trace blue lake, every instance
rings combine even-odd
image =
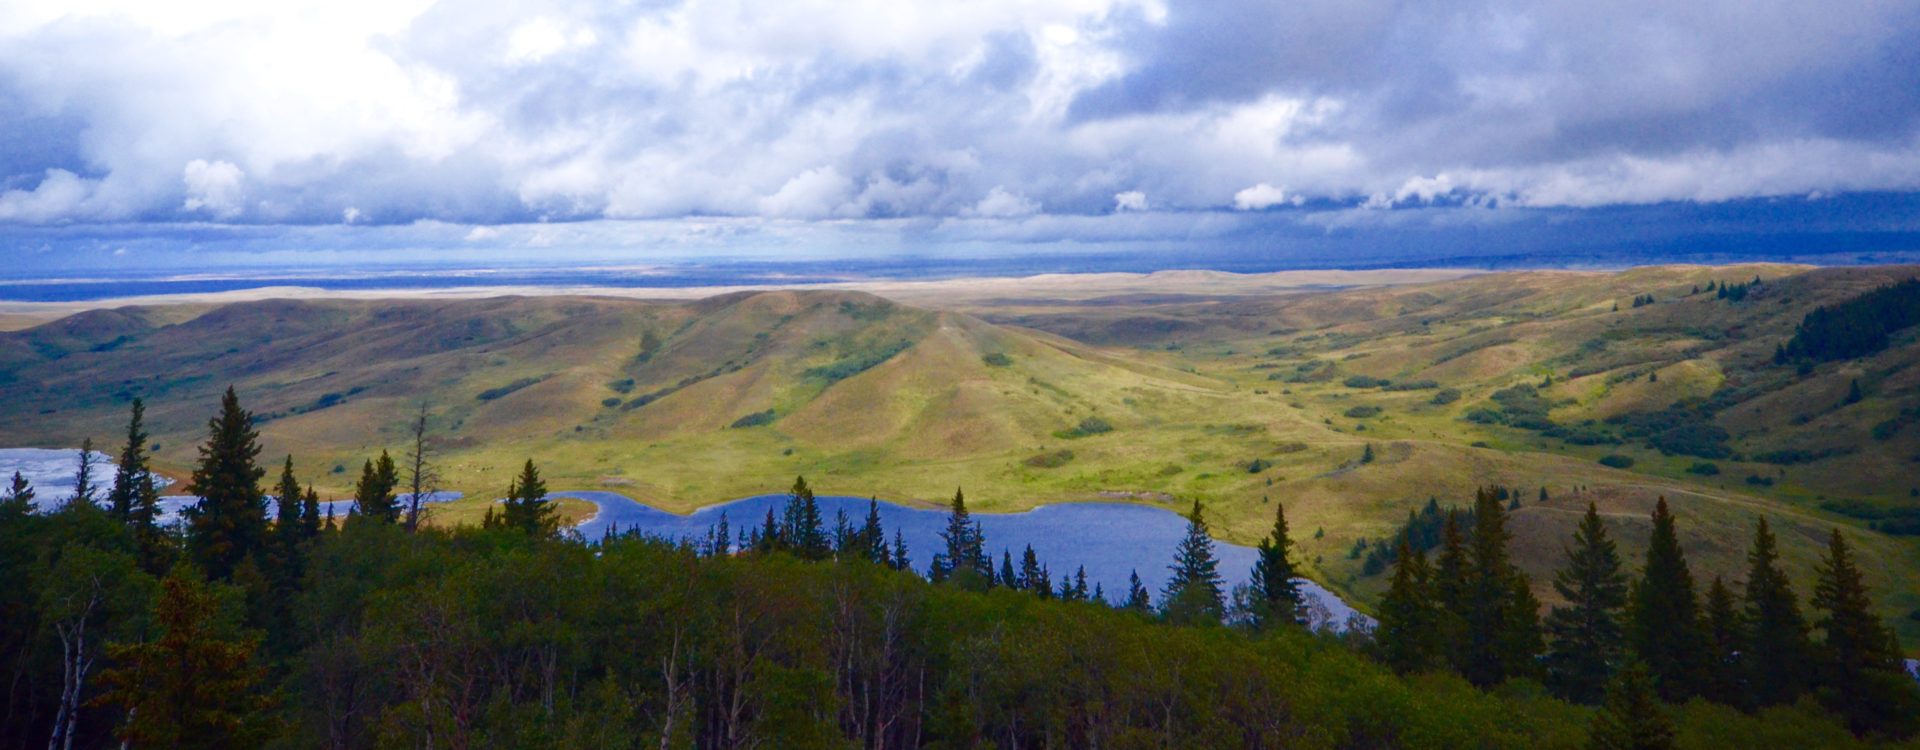
[[[1023,549],[1030,544],[1056,583],[1084,565],[1090,585],[1100,584],[1111,599],[1125,596],[1130,573],[1137,573],[1157,599],[1170,574],[1169,567],[1188,524],[1183,516],[1160,508],[1118,503],[1077,503],[1045,506],[1021,513],[976,513],[971,516],[982,527],[988,548],[998,561],[1003,550],[1011,554],[1017,567]],[[612,529],[668,538],[703,540],[724,515],[734,534],[761,526],[769,509],[777,514],[787,495],[761,495],[705,507],[685,516],[650,507],[618,493],[598,491],[558,491],[552,495],[589,501],[600,508],[597,515],[576,527],[587,540],[597,540]],[[879,513],[890,542],[896,530],[904,536],[914,568],[924,573],[935,551],[944,545],[939,535],[948,520],[947,510],[915,508],[880,501]],[[1253,548],[1216,541],[1221,573],[1230,587],[1247,582],[1257,552]],[[1314,603],[1316,623],[1338,628],[1357,613],[1336,595],[1311,581],[1302,579]],[[844,496],[817,497],[829,530],[835,525],[836,514],[843,512],[856,527],[866,517],[869,499]]]

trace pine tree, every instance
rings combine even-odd
[[[518,530],[537,537],[551,537],[557,533],[559,524],[558,509],[555,503],[547,498],[547,488],[533,461],[528,459],[519,475],[512,481],[497,524],[503,527]]]
[[[891,566],[897,570],[911,570],[911,560],[908,553],[908,547],[901,531],[896,530],[891,558]]]
[[[1639,659],[1646,667],[1662,697],[1671,702],[1681,702],[1698,693],[1704,673],[1706,646],[1704,632],[1697,624],[1699,620],[1693,580],[1678,539],[1674,518],[1663,496],[1657,502],[1651,517],[1652,527],[1644,571],[1632,590],[1630,608],[1630,640]]]
[[[1893,633],[1873,613],[1873,603],[1846,540],[1836,527],[1830,534],[1829,547],[1818,570],[1818,580],[1810,604],[1822,614],[1816,624],[1824,634],[1819,673],[1821,701],[1844,718],[1857,733],[1882,733],[1898,737],[1910,735],[1920,728],[1920,693],[1905,673],[1902,656]]]
[[[1592,502],[1575,534],[1573,547],[1565,550],[1567,565],[1555,573],[1553,587],[1569,605],[1554,608],[1547,617],[1546,627],[1551,639],[1547,661],[1550,683],[1561,697],[1577,703],[1599,703],[1623,650],[1624,636],[1618,613],[1626,604],[1627,587],[1615,544],[1610,538]]]
[[[1596,750],[1663,750],[1674,746],[1674,727],[1656,693],[1649,673],[1643,665],[1635,662],[1624,667],[1608,687],[1603,709],[1593,717],[1590,746]]]
[[[1196,500],[1188,518],[1188,531],[1179,546],[1174,564],[1169,567],[1173,575],[1163,591],[1163,610],[1169,620],[1179,624],[1218,624],[1224,615],[1225,605],[1222,578],[1218,571],[1218,564],[1213,542],[1202,514],[1200,503]]]
[[[1051,583],[1049,575],[1039,562],[1036,554],[1031,545],[1027,545],[1024,550],[1020,568],[1017,589],[1031,591],[1044,598],[1051,596]]]
[[[1009,551],[1003,548],[1003,557],[999,577],[1000,585],[1013,590],[1022,590],[1022,581],[1014,569]]]
[[[832,541],[823,528],[823,521],[819,506],[812,490],[803,477],[796,477],[783,510],[781,536],[788,548],[794,555],[806,560],[826,560],[832,556]]]
[[[1437,631],[1447,664],[1456,672],[1464,670],[1466,652],[1464,642],[1468,561],[1464,535],[1461,525],[1462,513],[1457,510],[1448,510],[1442,526],[1440,549],[1432,574],[1432,595],[1436,609]]]
[[[1743,654],[1750,671],[1752,693],[1759,706],[1792,703],[1806,690],[1809,670],[1812,666],[1808,629],[1786,575],[1780,567],[1776,541],[1764,517],[1758,522],[1752,547],[1748,555],[1749,568],[1745,592],[1746,617],[1749,623],[1749,639]]]
[[[984,551],[984,539],[979,527],[972,519],[966,507],[964,493],[957,487],[950,505],[950,514],[946,528],[939,533],[945,544],[944,554],[935,556],[935,580],[962,579],[966,586],[984,585],[992,575],[991,560]]]
[[[106,689],[99,702],[124,708],[127,718],[116,734],[125,742],[135,746],[181,748],[239,748],[260,746],[266,741],[264,719],[272,703],[255,688],[262,681],[262,671],[251,662],[257,639],[235,639],[222,635],[216,626],[217,598],[186,566],[180,566],[162,582],[162,591],[152,612],[158,635],[151,641],[111,644],[107,652],[117,666],[101,675]]]
[[[1084,566],[1079,566],[1076,570],[1073,580],[1072,595],[1072,601],[1087,601],[1089,594],[1089,590],[1087,584],[1087,577],[1085,571]]]
[[[149,471],[147,449],[148,436],[143,426],[144,406],[142,399],[136,398],[132,402],[127,438],[119,457],[114,479],[108,494],[108,506],[113,517],[123,523],[131,523],[135,504],[139,501],[140,481]]]
[[[1849,389],[1842,404],[1849,405],[1861,402],[1863,395],[1858,379],[1854,379],[1850,381]]]
[[[885,564],[887,560],[887,540],[883,528],[876,498],[870,498],[868,513],[858,536],[861,549],[861,555],[865,560],[877,564]]]
[[[1404,674],[1426,671],[1440,665],[1442,648],[1439,610],[1430,593],[1431,575],[1425,553],[1412,547],[1404,538],[1399,545],[1389,588],[1382,600],[1374,639],[1382,660],[1397,673]]]
[[[366,462],[354,491],[354,515],[361,519],[390,524],[400,522],[401,512],[396,492],[398,484],[397,467],[388,453],[384,449],[378,459]]]
[[[83,439],[78,458],[78,464],[75,476],[75,487],[73,495],[68,499],[68,504],[93,504],[98,489],[93,478],[93,471],[95,464],[93,445],[91,437]]]
[[[289,454],[285,461],[282,474],[276,488],[275,496],[277,512],[272,534],[273,542],[272,568],[270,575],[276,591],[283,594],[296,588],[304,570],[302,543],[305,537],[301,487],[295,476],[293,460]]]
[[[1375,459],[1375,453],[1372,444],[1370,442],[1364,446],[1363,454],[1361,460],[1361,464],[1371,464]]]
[[[1144,614],[1150,614],[1152,610],[1151,596],[1135,571],[1130,571],[1128,591],[1123,608]]]
[[[1704,607],[1704,622],[1708,652],[1706,680],[1700,693],[1710,700],[1729,705],[1741,706],[1746,703],[1743,669],[1739,654],[1747,638],[1743,619],[1735,596],[1721,577],[1716,576],[1709,588]]]
[[[1283,504],[1276,504],[1275,523],[1269,535],[1259,543],[1250,582],[1255,598],[1254,616],[1256,627],[1269,627],[1283,623],[1306,624],[1306,602],[1297,579],[1297,571],[1289,554],[1294,544],[1290,538]]]
[[[34,499],[36,494],[30,483],[21,472],[16,471],[4,496],[0,496],[0,512],[17,516],[23,516],[32,512],[35,508]]]
[[[202,499],[188,510],[188,548],[195,561],[211,580],[226,581],[244,558],[262,552],[268,543],[264,495],[258,483],[266,472],[255,463],[260,449],[252,415],[241,407],[235,391],[230,387],[223,396],[221,412],[209,422],[209,440],[201,447],[199,464],[193,473],[188,491]]]
[[[1506,529],[1504,508],[1493,492],[1482,489],[1476,496],[1474,533],[1469,545],[1470,561],[1466,582],[1464,608],[1465,639],[1462,675],[1478,686],[1489,686],[1532,672],[1533,658],[1541,650],[1537,608],[1523,575],[1511,563],[1507,547],[1512,535]]]
[[[314,539],[318,536],[321,528],[319,497],[316,491],[310,485],[306,490],[303,500],[301,518],[301,536],[303,541]],[[328,509],[329,517],[331,514],[331,505]]]

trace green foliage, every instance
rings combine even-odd
[[[1591,746],[1594,750],[1661,750],[1674,747],[1675,729],[1665,707],[1661,705],[1649,674],[1643,666],[1636,663],[1627,666],[1607,688],[1605,706],[1593,719]]]
[[[1023,460],[1024,465],[1036,468],[1057,468],[1063,466],[1072,461],[1075,455],[1072,450],[1063,448],[1052,451],[1044,452],[1031,456]]]
[[[1114,429],[1111,424],[1099,416],[1090,416],[1083,419],[1072,429],[1057,431],[1053,433],[1055,437],[1062,439],[1074,439],[1107,433]]]
[[[1687,473],[1703,476],[1716,476],[1721,473],[1720,466],[1711,462],[1695,462],[1687,468]]]
[[[912,346],[912,342],[907,340],[899,340],[892,342],[863,348],[844,358],[830,364],[807,369],[802,373],[803,377],[819,379],[828,385],[858,374],[879,365]]]
[[[1430,402],[1435,405],[1446,405],[1458,401],[1462,394],[1458,389],[1450,388],[1444,388],[1435,393]]]
[[[1629,613],[1629,635],[1636,655],[1646,666],[1662,696],[1671,701],[1682,701],[1700,692],[1708,651],[1704,632],[1700,629],[1694,581],[1679,542],[1675,520],[1665,500],[1660,497],[1651,516],[1652,527],[1642,575],[1633,585]]]
[[[515,380],[505,385],[481,391],[476,397],[479,401],[490,401],[499,399],[518,391],[542,382],[545,377],[529,377]]]
[[[777,416],[774,409],[769,408],[763,411],[751,413],[743,416],[730,423],[729,428],[740,429],[762,426],[770,424],[776,420]]]
[[[1811,604],[1821,615],[1814,625],[1825,633],[1820,654],[1821,700],[1845,719],[1856,732],[1908,736],[1920,729],[1920,690],[1908,679],[1894,635],[1872,612],[1872,603],[1844,535],[1836,528],[1831,531],[1828,550],[1820,566]]]
[[[1458,668],[1462,675],[1475,685],[1488,686],[1533,674],[1535,657],[1542,649],[1536,602],[1525,577],[1512,563],[1509,554],[1511,535],[1506,526],[1506,511],[1493,492],[1483,489],[1477,493],[1474,511],[1474,533],[1467,546],[1468,558],[1458,612],[1465,628]]]
[[[1626,469],[1631,467],[1635,464],[1635,460],[1631,457],[1617,454],[1609,454],[1598,459],[1599,464],[1613,468],[1622,469]]]
[[[1554,589],[1568,604],[1552,609],[1545,621],[1550,639],[1546,665],[1550,684],[1559,696],[1576,703],[1598,703],[1624,651],[1625,639],[1619,615],[1627,600],[1627,585],[1615,543],[1610,539],[1593,503],[1589,507],[1573,537],[1573,546],[1566,550],[1567,565],[1554,573]]]
[[[1384,379],[1376,378],[1364,375],[1354,375],[1346,378],[1343,383],[1346,387],[1359,389],[1384,387],[1390,385],[1391,381]]]
[[[1808,688],[1813,662],[1807,626],[1790,583],[1780,566],[1777,542],[1763,516],[1758,520],[1752,547],[1748,555],[1749,569],[1747,573],[1744,595],[1749,638],[1741,658],[1748,666],[1753,698],[1760,706],[1792,703]]]
[[[1281,624],[1306,624],[1307,601],[1298,581],[1298,571],[1290,556],[1294,543],[1290,537],[1283,504],[1276,504],[1274,527],[1257,545],[1257,557],[1250,576],[1253,610],[1250,614],[1255,628],[1268,628]]]
[[[1818,362],[1834,361],[1871,355],[1885,349],[1889,344],[1891,334],[1920,323],[1920,279],[1909,279],[1861,295],[1834,305],[1820,307],[1806,315],[1785,347],[1783,359],[1802,359]]]
[[[534,537],[545,538],[555,536],[558,531],[559,518],[557,505],[549,499],[546,485],[533,461],[528,458],[519,475],[512,480],[498,516],[493,516],[490,508],[488,525],[495,528],[511,529]]]
[[[1393,576],[1380,605],[1378,621],[1374,634],[1376,652],[1381,660],[1398,674],[1409,674],[1427,671],[1440,666],[1443,649],[1442,614],[1432,597],[1430,572],[1424,552],[1402,541],[1398,549]]]
[[[398,478],[396,464],[384,449],[377,459],[367,461],[354,489],[353,502],[353,511],[355,519],[372,522],[392,524],[399,522],[400,512],[397,495]]]
[[[272,733],[271,702],[259,687],[265,674],[252,657],[259,639],[256,635],[224,633],[216,617],[220,605],[214,594],[189,567],[181,566],[165,579],[151,617],[158,629],[156,639],[120,641],[109,647],[110,657],[121,666],[102,674],[103,691],[98,701],[124,709],[127,720],[115,732],[121,740],[135,746],[182,748],[239,748],[260,746]]]
[[[1010,356],[1003,352],[992,352],[982,356],[982,362],[989,367],[1007,367],[1012,364],[1012,360]]]
[[[1170,568],[1172,575],[1162,593],[1162,612],[1169,621],[1182,624],[1218,624],[1225,613],[1225,598],[1213,542],[1199,504],[1196,500],[1188,518],[1188,529],[1176,553],[1174,564]]]
[[[1359,419],[1370,418],[1379,415],[1382,411],[1381,407],[1370,405],[1356,405],[1348,409],[1343,413],[1346,417]]]
[[[258,483],[265,473],[256,463],[260,448],[252,415],[241,407],[235,391],[230,387],[223,396],[220,413],[208,423],[209,438],[199,451],[199,461],[187,489],[202,499],[187,511],[188,548],[197,564],[213,580],[226,581],[243,559],[265,551],[267,531],[264,495]]]

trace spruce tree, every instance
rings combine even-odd
[[[551,537],[557,533],[559,524],[558,509],[555,503],[547,498],[547,488],[533,461],[528,459],[519,475],[511,481],[508,495],[503,505],[499,525],[539,537]]]
[[[1545,622],[1550,638],[1547,666],[1550,684],[1558,695],[1573,702],[1592,704],[1600,701],[1623,650],[1624,634],[1618,615],[1626,603],[1627,587],[1615,544],[1608,536],[1595,505],[1591,504],[1575,534],[1573,546],[1565,550],[1567,565],[1555,573],[1553,587],[1568,605],[1552,609]]]
[[[911,563],[908,547],[901,531],[897,529],[894,538],[894,542],[891,557],[891,566],[897,570],[911,570]]]
[[[264,495],[259,484],[266,471],[255,464],[260,449],[252,415],[241,407],[235,391],[230,387],[222,398],[221,412],[208,423],[209,437],[199,451],[200,459],[187,490],[201,499],[187,511],[187,547],[196,563],[211,580],[226,581],[244,558],[264,551],[267,545],[267,525]]]
[[[17,470],[13,475],[9,486],[4,495],[0,497],[0,510],[10,515],[23,516],[29,514],[35,509],[34,500],[36,494],[30,482]]]
[[[973,522],[965,504],[964,492],[958,487],[950,504],[950,514],[946,528],[939,533],[945,544],[944,554],[935,557],[935,580],[962,579],[969,586],[983,585],[992,574],[991,560],[984,551],[984,539],[977,524]]]
[[[1698,693],[1704,674],[1706,646],[1704,631],[1700,626],[1693,580],[1678,539],[1674,518],[1663,496],[1657,502],[1651,517],[1652,525],[1644,571],[1632,590],[1630,605],[1630,641],[1639,659],[1646,667],[1662,697],[1671,702],[1681,702]]]
[[[318,536],[321,529],[319,495],[310,485],[303,496],[301,519],[301,536],[303,541],[310,540]],[[331,514],[331,505],[327,510]]]
[[[1776,540],[1763,516],[1757,523],[1753,545],[1748,555],[1749,567],[1745,590],[1746,617],[1749,624],[1749,639],[1743,654],[1748,665],[1753,698],[1762,706],[1791,703],[1807,690],[1811,659],[1808,629],[1786,575],[1780,566]]]
[[[1663,750],[1674,746],[1675,729],[1655,690],[1650,674],[1643,665],[1635,662],[1625,666],[1607,688],[1604,708],[1593,717],[1590,733],[1590,746],[1596,750]]]
[[[142,477],[149,472],[147,448],[148,435],[144,429],[144,405],[141,399],[135,398],[132,402],[126,441],[120,453],[114,478],[108,494],[108,506],[113,517],[123,523],[131,523],[134,507],[138,502]]]
[[[400,522],[401,510],[396,492],[398,484],[397,466],[384,449],[378,459],[367,461],[354,490],[354,513],[359,519],[391,524]]]
[[[1070,600],[1083,602],[1087,600],[1090,594],[1087,583],[1087,577],[1083,566],[1079,566],[1076,570],[1073,580]]]
[[[1809,603],[1821,614],[1815,625],[1823,631],[1819,676],[1821,701],[1844,718],[1857,733],[1880,733],[1903,738],[1920,728],[1920,692],[1905,673],[1902,655],[1892,632],[1873,613],[1873,603],[1845,539],[1836,527],[1830,535],[1828,551],[1819,567],[1817,584]]]
[[[1743,621],[1736,597],[1721,577],[1716,576],[1710,586],[1705,600],[1703,621],[1705,629],[1708,655],[1705,673],[1706,679],[1700,692],[1707,699],[1728,705],[1741,706],[1746,704],[1744,673],[1740,653],[1747,638]]]
[[[236,748],[261,746],[267,740],[265,719],[272,704],[257,688],[264,676],[252,659],[258,639],[235,639],[221,633],[217,624],[218,598],[186,566],[179,566],[162,583],[161,593],[154,606],[153,619],[158,631],[154,640],[109,644],[108,655],[116,666],[101,675],[105,691],[97,701],[124,709],[126,720],[116,732],[121,740],[131,746],[181,748]]]
[[[1505,509],[1492,491],[1482,490],[1476,495],[1474,535],[1468,546],[1470,556],[1464,595],[1464,653],[1462,675],[1475,684],[1484,687],[1530,673],[1540,645],[1537,605],[1530,593],[1525,578],[1511,562],[1507,546],[1512,536],[1505,526]]]
[[[1041,565],[1031,545],[1027,545],[1024,549],[1020,567],[1018,589],[1030,591],[1044,598],[1049,597],[1052,593],[1050,577],[1045,569]]]
[[[1380,605],[1378,623],[1374,633],[1375,644],[1382,660],[1397,673],[1406,674],[1425,671],[1440,666],[1442,648],[1439,610],[1431,595],[1429,566],[1424,552],[1414,548],[1403,538],[1397,550],[1393,577]]]
[[[1137,570],[1129,572],[1129,589],[1123,605],[1125,609],[1149,615],[1153,610],[1150,594],[1137,574]]]
[[[887,559],[887,540],[883,528],[876,498],[870,498],[868,513],[858,535],[861,556],[870,563],[885,564]]]
[[[1001,585],[1013,590],[1022,590],[1022,584],[1021,579],[1014,569],[1009,551],[1003,548],[1003,556],[999,578]]]
[[[804,560],[826,560],[832,555],[832,542],[823,527],[823,521],[819,506],[812,490],[803,477],[796,477],[783,510],[781,535],[789,551]]]
[[[1459,510],[1448,510],[1443,521],[1439,553],[1432,574],[1432,595],[1436,608],[1437,630],[1447,664],[1457,672],[1464,671],[1466,652],[1464,641],[1468,560],[1464,533],[1461,526],[1462,514]]]
[[[1187,532],[1179,546],[1174,564],[1168,567],[1173,573],[1163,592],[1163,611],[1170,621],[1180,624],[1218,624],[1224,615],[1225,607],[1222,578],[1218,571],[1218,564],[1213,542],[1202,514],[1200,503],[1196,500],[1188,518]]]
[[[88,437],[83,439],[78,458],[78,464],[75,476],[75,490],[68,500],[68,504],[92,504],[98,491],[93,475],[95,460],[92,439]]]
[[[276,591],[282,594],[295,590],[304,571],[302,543],[305,537],[302,499],[303,491],[295,476],[292,457],[288,455],[284,463],[282,474],[275,488],[276,518],[273,524],[271,566],[268,574]]]
[[[1256,627],[1266,628],[1285,623],[1306,624],[1306,602],[1297,579],[1297,571],[1290,557],[1290,552],[1294,544],[1290,539],[1283,504],[1276,504],[1275,523],[1269,535],[1259,543],[1250,582],[1254,595],[1254,615]]]

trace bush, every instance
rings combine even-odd
[[[1000,352],[995,352],[983,355],[982,360],[984,364],[990,367],[1006,367],[1012,365],[1012,360],[1007,354]]]
[[[1248,473],[1257,474],[1262,472],[1273,465],[1272,463],[1263,459],[1256,458],[1247,464],[1247,469]]]
[[[1616,454],[1610,454],[1599,459],[1598,463],[1613,468],[1624,469],[1632,467],[1635,462],[1633,458],[1627,456]]]
[[[1358,405],[1350,408],[1345,411],[1345,416],[1358,419],[1370,418],[1378,415],[1382,413],[1382,409],[1378,406],[1366,405]]]
[[[619,405],[623,400],[615,396],[610,398],[606,398],[601,401],[603,407],[611,408]]]
[[[1390,381],[1363,375],[1354,375],[1344,379],[1344,386],[1351,388],[1371,388],[1382,387],[1390,385]]]
[[[478,394],[478,400],[485,401],[494,400],[509,395],[517,391],[541,382],[542,378],[522,378],[506,385],[486,390]]]
[[[1091,416],[1084,419],[1073,429],[1054,432],[1055,436],[1064,439],[1071,439],[1107,433],[1113,430],[1112,425],[1102,418],[1095,416]]]
[[[775,410],[769,409],[764,411],[752,413],[739,418],[730,424],[730,428],[748,428],[766,425],[772,423],[776,418]]]
[[[1461,396],[1461,391],[1451,388],[1446,388],[1435,393],[1430,402],[1435,405],[1444,405],[1453,403],[1459,400]]]
[[[1721,470],[1716,464],[1709,462],[1694,462],[1687,470],[1688,473],[1704,476],[1716,476],[1720,474]]]
[[[1745,482],[1750,485],[1757,486],[1771,487],[1774,483],[1774,479],[1770,477],[1765,477],[1758,475],[1750,475],[1745,478]]]
[[[1429,379],[1422,379],[1423,380],[1393,382],[1384,386],[1384,389],[1390,391],[1405,391],[1428,390],[1434,389],[1439,387],[1436,381]]]
[[[1057,468],[1071,462],[1075,456],[1072,450],[1060,449],[1049,452],[1045,452],[1031,456],[1024,460],[1025,465],[1036,468]]]

